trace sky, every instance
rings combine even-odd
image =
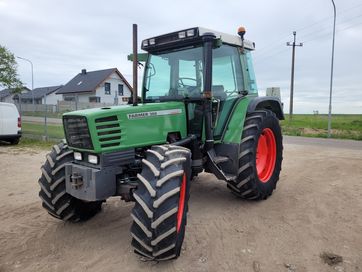
[[[138,24],[139,40],[158,35],[195,26],[200,26],[235,35],[239,26],[246,26],[246,38],[256,43],[256,49],[253,53],[255,69],[260,95],[264,95],[267,87],[280,87],[285,112],[289,112],[289,102],[292,48],[285,45],[293,39],[293,31],[297,31],[297,43],[303,42],[303,47],[296,47],[294,98],[294,113],[312,113],[317,110],[321,113],[328,113],[333,19],[333,8],[331,0],[302,1],[296,0],[214,1],[199,1],[195,0],[171,1],[158,0],[148,1],[140,0],[136,1],[46,0],[0,0],[0,44],[6,47],[16,55],[30,59],[34,66],[34,87],[39,87],[65,84],[84,68],[89,71],[117,67],[132,85],[132,63],[127,60],[127,56],[132,50],[132,23]],[[337,12],[335,54],[332,107],[332,113],[362,114],[362,2],[358,0],[335,0]],[[18,70],[20,78],[30,88],[31,80],[30,64],[18,58]]]

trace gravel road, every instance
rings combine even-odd
[[[362,142],[285,137],[283,169],[277,189],[270,199],[259,202],[247,202],[236,198],[227,189],[225,184],[209,174],[202,174],[194,180],[191,194],[189,215],[182,255],[178,260],[162,263],[144,262],[131,252],[129,228],[131,224],[130,212],[134,203],[125,203],[116,198],[112,198],[103,205],[103,211],[87,223],[73,224],[60,222],[48,215],[42,208],[38,196],[38,180],[41,165],[47,152],[39,150],[5,146],[0,147],[0,271],[206,271],[357,271],[362,271]],[[325,263],[320,256],[325,253],[333,253],[341,256],[344,261],[331,266]]]

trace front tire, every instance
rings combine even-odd
[[[73,151],[68,148],[67,144],[61,142],[60,144],[54,145],[51,152],[46,157],[46,161],[41,168],[42,174],[39,180],[40,189],[39,196],[42,201],[42,206],[47,210],[49,214],[58,219],[73,222],[88,220],[101,210],[102,201],[86,202],[78,199],[66,193],[65,176],[65,164],[73,160]]]
[[[132,244],[136,253],[148,259],[162,261],[177,258],[180,254],[185,232],[186,218],[188,207],[189,192],[190,188],[191,163],[191,154],[188,149],[181,147],[169,145],[155,146],[146,152],[146,159],[142,159],[143,167],[142,172],[138,175],[139,185],[133,195],[136,202],[131,215],[134,221],[131,228]]]
[[[245,120],[240,147],[239,160],[239,168],[236,180],[228,184],[233,193],[242,198],[252,200],[259,200],[268,198],[276,187],[279,177],[281,169],[283,145],[282,144],[282,134],[279,122],[274,113],[269,110],[258,110],[247,115]]]

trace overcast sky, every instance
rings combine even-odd
[[[333,10],[331,0],[304,1],[300,0],[238,1],[198,1],[194,0],[172,1],[155,0],[151,1],[115,1],[25,0],[0,0],[0,44],[11,50],[15,55],[31,59],[34,65],[34,86],[38,87],[65,84],[83,68],[90,71],[115,67],[132,83],[132,63],[127,60],[127,56],[132,50],[132,24],[137,22],[139,30],[139,42],[144,38],[195,26],[201,26],[233,34],[241,24],[247,28],[246,38],[256,42],[256,50],[254,54],[255,69],[260,93],[264,94],[267,87],[281,87],[285,111],[289,109],[290,72],[291,64],[291,47],[286,47],[286,42],[293,40],[292,31],[297,30],[297,42],[304,42],[304,46],[296,49],[294,113],[312,113],[314,109],[325,114],[328,110]],[[337,8],[337,23],[333,96],[333,113],[362,113],[362,0],[335,0]],[[30,66],[26,61],[18,60],[20,78],[31,88]]]

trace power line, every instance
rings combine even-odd
[[[316,33],[318,37],[321,33],[319,32],[322,32],[326,30],[331,31],[330,26],[329,27],[325,27],[319,30],[318,33],[314,32],[312,32],[302,35],[303,39],[305,39],[307,37],[311,36],[313,37]],[[354,21],[354,20],[362,17],[362,14],[360,14],[356,16],[343,21],[338,22],[338,26],[342,25],[348,22]]]
[[[305,35],[302,35],[303,40],[304,39],[308,37],[311,39],[307,39],[303,42],[306,43],[312,41],[317,40],[326,36],[330,35],[330,34],[332,30],[328,27],[320,29],[318,32],[309,33]],[[260,60],[262,60],[270,58],[279,55],[284,52],[286,52],[286,48],[281,50],[275,51],[276,50],[271,50],[268,52],[264,52],[261,54],[254,54],[255,60],[255,62],[260,62]],[[362,14],[361,14],[346,20],[345,20],[336,25],[338,25],[339,26],[352,21],[358,18],[362,17]],[[362,22],[358,22],[357,24],[353,24],[341,29],[339,29],[335,32],[340,32],[347,29],[354,27],[361,24]],[[327,32],[323,32],[327,30],[329,31]]]
[[[280,45],[289,35],[289,34],[286,36],[279,36],[281,37],[277,40],[274,40],[274,42],[268,43],[268,45],[261,48],[256,52],[256,54],[261,55],[262,55],[269,52],[271,48],[273,48]],[[298,29],[295,30],[299,32],[300,32],[313,26],[319,24],[332,18],[332,16],[327,16],[329,17],[325,17],[325,18],[313,23],[305,26]],[[358,7],[362,6],[362,4],[358,4],[358,5],[353,6],[345,9],[340,12],[339,13],[339,14],[343,14],[348,12],[353,9],[353,10],[357,8]],[[362,16],[362,15],[359,15],[357,16],[345,21],[344,22],[352,20],[354,18],[356,18]]]
[[[312,41],[318,40],[325,37],[326,36],[331,35],[332,30],[329,31],[329,32],[321,34],[311,39],[305,41],[304,43],[308,43]],[[353,28],[362,24],[362,22],[359,22],[359,23],[347,26],[347,27],[335,30],[337,31],[335,32],[341,32],[351,28]]]
[[[321,24],[320,23],[331,19],[332,18],[334,17],[332,16],[327,16],[329,17],[325,17],[325,18],[311,24],[298,29],[295,31],[299,31],[299,32],[303,30],[311,27],[317,24]],[[354,9],[360,6],[362,6],[362,4],[358,4],[358,5],[351,7],[341,11],[340,13],[339,11],[339,15],[342,14],[346,13],[350,10]]]
[[[263,60],[274,57],[286,52],[288,51],[286,50],[288,49],[284,48],[283,49],[278,51],[275,53],[259,58],[258,56],[255,56],[255,63],[257,63],[261,61],[261,60],[265,61]]]

